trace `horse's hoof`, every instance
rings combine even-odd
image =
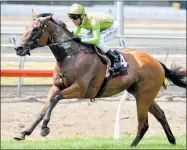
[[[13,139],[18,141],[25,140],[25,135],[23,134],[21,134],[18,136],[13,137]]]
[[[176,141],[174,137],[170,137],[172,138],[169,138],[169,142],[174,145],[176,145]]]
[[[42,138],[43,137],[47,136],[50,132],[50,128],[46,127],[47,128],[42,129],[40,135],[41,133]]]

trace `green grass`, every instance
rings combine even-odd
[[[183,135],[176,136],[176,140],[177,144],[175,145],[171,145],[168,141],[165,135],[152,136],[148,137],[145,136],[140,142],[136,148],[132,148],[130,146],[130,145],[134,138],[134,136],[123,136],[118,142],[117,140],[113,140],[113,137],[108,138],[104,137],[94,137],[82,138],[78,137],[68,138],[53,139],[49,140],[50,139],[36,140],[27,140],[23,141],[5,140],[1,141],[1,149],[63,149],[67,148],[76,149],[87,149],[91,148],[110,149],[117,149],[121,148],[126,149],[130,149],[128,148],[135,149],[186,149],[186,135],[187,134]]]

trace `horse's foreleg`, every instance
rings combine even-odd
[[[59,91],[59,89],[57,87],[53,86],[52,87],[49,92],[48,95],[47,99],[46,100],[45,105],[41,112],[38,114],[36,119],[27,127],[17,136],[14,137],[15,140],[24,140],[26,135],[30,135],[33,131],[37,125],[38,125],[45,115],[47,111],[51,97],[53,96],[51,95],[55,95],[53,94]]]
[[[78,98],[83,98],[85,94],[86,88],[87,90],[88,84],[85,82],[80,82],[83,84],[76,84],[78,83],[73,84],[69,87],[53,95],[52,99],[51,97],[51,103],[50,101],[49,107],[43,120],[43,124],[41,130],[41,136],[47,136],[49,134],[50,130],[51,129],[47,126],[50,120],[51,114],[54,107],[55,107],[59,100],[63,99]]]
[[[51,114],[53,109],[56,105],[60,99],[63,99],[63,95],[62,94],[58,92],[59,93],[55,93],[52,97],[47,111],[43,120],[43,124],[41,128],[41,136],[47,136],[49,134],[50,130],[51,129],[47,127],[48,123],[49,123]]]

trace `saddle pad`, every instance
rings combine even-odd
[[[122,56],[124,55],[120,53],[120,61],[121,65],[123,65],[125,69],[128,65],[128,64],[124,56]],[[106,78],[110,75],[109,71],[111,68],[111,66],[109,65],[107,65],[107,68],[105,76]]]

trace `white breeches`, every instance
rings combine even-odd
[[[114,38],[115,38],[118,32],[118,24],[115,20],[113,24],[110,28],[109,28],[105,30],[103,30],[100,34],[100,40],[98,44],[96,45],[105,53],[110,49],[109,46],[105,43]],[[92,32],[93,31],[90,31],[86,30],[85,33],[82,38],[84,39],[88,39],[93,37]]]

